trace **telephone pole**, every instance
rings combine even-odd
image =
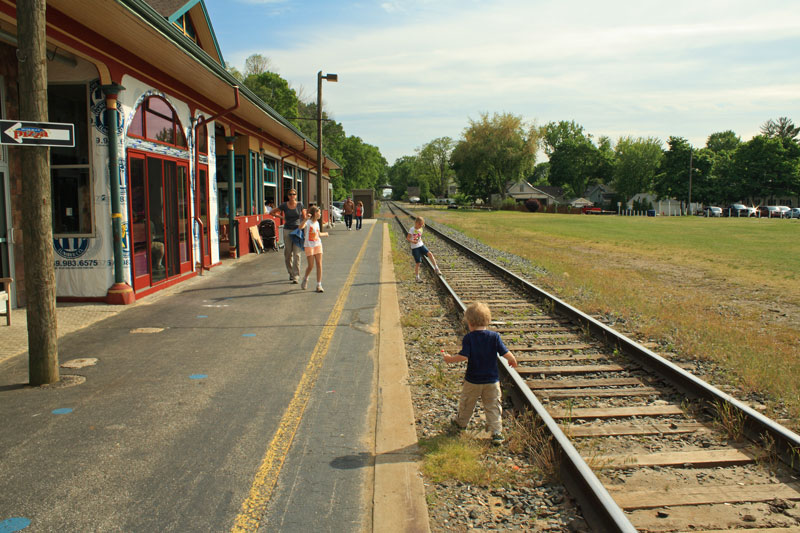
[[[36,386],[59,381],[56,304],[52,224],[52,202],[49,159],[50,149],[45,146],[27,146],[15,148],[20,151],[22,186],[24,282],[25,286],[29,355],[29,383]],[[48,121],[46,43],[45,22],[46,0],[17,0],[17,11],[19,100],[20,120],[44,122]]]

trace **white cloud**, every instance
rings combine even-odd
[[[339,73],[339,84],[324,84],[324,98],[348,132],[380,147],[390,161],[441,135],[459,136],[469,117],[476,118],[480,112],[510,111],[541,123],[553,120],[576,120],[594,135],[644,132],[665,139],[670,135],[687,136],[694,143],[715,131],[731,128],[744,137],[769,117],[789,115],[800,107],[800,61],[796,53],[785,53],[777,60],[770,54],[781,49],[780,40],[797,49],[800,42],[800,12],[791,1],[768,1],[757,6],[749,2],[672,2],[665,10],[651,2],[535,2],[515,0],[449,3],[393,0],[379,4],[389,14],[403,13],[392,26],[360,26],[357,20],[316,32],[310,30],[284,49],[254,50],[268,55],[292,84],[315,88],[317,70]],[[736,128],[728,125],[731,114],[737,117]]]

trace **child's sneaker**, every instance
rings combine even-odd
[[[417,283],[422,283],[423,280],[422,280],[420,276],[416,276],[415,280],[416,280]]]
[[[450,422],[451,430],[455,432],[459,433],[467,429],[461,426],[460,426],[455,418],[454,418],[450,420]]]
[[[305,290],[307,287],[308,282],[308,278],[306,277],[305,277],[302,282],[301,285],[301,289]]]
[[[492,444],[496,446],[500,446],[505,440],[503,435],[501,434],[503,433],[494,433],[492,436],[491,440]]]
[[[316,292],[321,293],[325,292],[321,284],[318,284],[316,288]]]
[[[441,275],[441,272],[438,266],[438,264],[435,268],[435,272],[437,275]]]

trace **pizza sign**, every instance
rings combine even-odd
[[[74,147],[74,125],[61,123],[31,122],[0,120],[0,144],[7,144],[21,146],[25,145]]]

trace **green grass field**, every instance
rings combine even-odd
[[[630,334],[639,341],[657,343],[659,352],[715,361],[728,372],[723,379],[743,389],[768,395],[771,406],[786,405],[796,430],[800,409],[800,220],[710,219],[699,217],[632,217],[538,214],[514,212],[475,212],[451,210],[428,210],[424,215],[451,226],[494,247],[521,255],[549,273],[533,281],[591,314],[608,314],[625,319]]]

